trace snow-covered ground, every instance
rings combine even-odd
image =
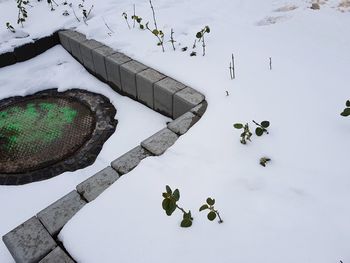
[[[12,229],[75,188],[77,184],[109,165],[115,159],[139,144],[143,140],[164,127],[169,119],[126,97],[120,96],[109,87],[92,76],[60,46],[56,46],[43,54],[29,61],[0,69],[0,84],[1,88],[0,99],[17,95],[28,95],[40,90],[57,88],[62,91],[74,88],[82,88],[105,95],[111,100],[117,110],[116,118],[119,122],[116,131],[105,144],[94,164],[86,168],[71,172],[67,172],[51,179],[21,186],[0,186],[1,213],[0,226],[0,237]],[[0,263],[11,262],[11,257],[4,244],[0,241]]]
[[[84,207],[62,230],[60,238],[71,255],[79,262],[179,262],[260,262],[309,263],[350,262],[350,180],[349,175],[350,119],[339,116],[349,95],[350,69],[349,35],[350,13],[346,8],[339,9],[340,0],[322,1],[320,10],[310,10],[311,2],[304,0],[221,0],[217,1],[197,0],[153,0],[159,27],[169,36],[172,27],[178,51],[173,52],[170,43],[166,42],[166,52],[162,53],[152,33],[135,29],[129,30],[121,14],[125,11],[131,17],[134,3],[137,14],[152,25],[152,13],[147,0],[103,1],[85,1],[85,7],[95,5],[87,25],[76,22],[73,15],[63,17],[60,13],[67,7],[61,7],[53,12],[43,10],[44,3],[34,3],[38,6],[31,9],[32,15],[23,29],[32,35],[44,34],[60,27],[78,26],[78,30],[127,54],[204,93],[209,104],[206,114],[196,125],[162,156],[146,159],[134,170],[112,186],[93,202]],[[191,210],[194,218],[193,226],[187,229],[179,228],[182,214],[178,211],[171,217],[167,217],[161,207],[162,195],[166,184],[179,189],[181,194],[180,205]],[[271,122],[270,133],[260,138],[254,136],[251,143],[242,146],[239,141],[240,132],[231,126],[237,122],[248,122],[267,120]],[[223,225],[208,221],[204,212],[199,213],[198,209],[208,196],[213,196],[224,221]],[[196,32],[208,24],[212,30],[206,37],[206,56],[201,57],[201,46],[197,45],[197,57],[189,57]],[[12,1],[1,1],[0,6],[0,24],[10,21],[14,24],[16,11]],[[231,80],[228,68],[232,52],[236,60],[236,80]],[[0,46],[0,50],[8,50],[22,40],[9,38]],[[265,169],[258,163],[263,155],[272,159]],[[189,51],[181,52],[179,48],[189,46]],[[272,57],[272,70],[269,70],[269,57]],[[0,34],[8,34],[1,29]]]

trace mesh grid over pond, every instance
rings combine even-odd
[[[72,171],[89,165],[97,156],[104,142],[114,131],[117,122],[114,120],[115,110],[107,98],[101,95],[79,90],[73,90],[63,93],[59,93],[55,90],[49,90],[25,97],[14,97],[0,102],[0,184],[19,184],[44,179],[42,173],[48,173],[50,177],[66,171]],[[24,179],[28,174],[30,178]],[[106,122],[110,124],[105,126]]]

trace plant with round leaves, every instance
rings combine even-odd
[[[251,141],[251,136],[253,135],[251,131],[250,130],[248,123],[247,122],[244,126],[242,123],[235,123],[233,126],[234,128],[239,129],[243,129],[243,131],[240,136],[241,138],[240,142],[243,144],[245,144],[248,142],[246,141]]]
[[[347,100],[346,103],[346,107],[341,114],[341,116],[345,117],[350,116],[350,100]]]
[[[217,216],[219,219],[218,223],[223,223],[223,221],[219,214],[218,210],[216,210],[214,206],[215,204],[215,199],[209,197],[206,199],[206,203],[202,205],[199,209],[200,212],[205,210],[209,210],[208,214],[207,215],[208,220],[213,221]]]
[[[23,26],[23,24],[28,16],[28,14],[26,10],[25,6],[29,5],[29,1],[27,0],[16,0],[17,4],[18,11],[18,15],[17,24],[21,24],[22,28]]]
[[[178,189],[175,189],[173,192],[172,190],[167,184],[166,186],[166,192],[163,192],[162,195],[163,196],[162,207],[165,211],[168,216],[171,216],[176,209],[179,209],[183,214],[183,218],[181,222],[180,226],[186,228],[191,226],[192,224],[193,219],[191,215],[191,211],[187,212],[177,204],[180,198],[180,193]]]
[[[123,11],[122,16],[125,20],[129,29],[131,29],[130,25],[128,21],[128,16],[126,12],[124,12]]]
[[[145,26],[146,26],[146,29],[152,33],[158,40],[157,46],[161,46],[162,47],[162,51],[165,52],[164,45],[164,34],[162,30],[159,30],[156,28],[152,30],[149,26],[149,22],[147,22]]]
[[[206,26],[198,32],[196,34],[196,38],[195,42],[196,44],[196,39],[198,42],[202,42],[202,53],[204,57],[205,55],[206,50],[205,47],[206,49],[205,39],[205,35],[206,33],[210,33],[210,29],[209,26]],[[195,48],[195,43],[193,48]]]
[[[260,124],[253,120],[253,123],[257,125],[258,126],[255,130],[255,134],[258,136],[262,136],[264,133],[269,134],[268,130],[266,129],[270,126],[270,122],[265,120],[266,121],[262,121]]]
[[[263,165],[261,166],[266,167],[267,163],[271,161],[271,159],[267,157],[264,157],[260,158],[260,165]]]
[[[141,23],[142,21],[142,17],[135,15],[134,15],[131,17],[135,24],[135,21],[139,26],[140,29],[143,30],[145,29],[145,26]]]

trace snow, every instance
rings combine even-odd
[[[350,184],[348,158],[350,126],[349,119],[339,116],[349,95],[350,70],[349,33],[350,12],[338,10],[339,0],[329,0],[317,11],[309,9],[311,1],[297,0],[221,0],[216,2],[199,0],[182,1],[168,0],[153,0],[159,26],[168,36],[172,27],[178,50],[173,52],[170,43],[166,43],[166,52],[162,53],[153,34],[137,29],[129,30],[121,14],[125,11],[132,16],[132,5],[136,3],[136,13],[143,17],[143,21],[152,21],[152,14],[147,0],[125,1],[90,1],[86,6],[94,5],[93,16],[86,25],[67,18],[55,19],[41,29],[36,17],[23,28],[31,34],[44,34],[50,29],[75,26],[89,37],[101,41],[205,94],[209,104],[206,114],[186,135],[182,136],[164,155],[145,159],[137,168],[120,179],[93,202],[84,207],[64,228],[59,236],[68,252],[79,262],[113,262],[116,258],[121,262],[176,262],[181,261],[216,262],[278,262],[293,263],[350,261],[349,242],[350,200]],[[192,228],[184,229],[179,227],[182,216],[178,211],[171,217],[167,217],[161,207],[162,194],[167,184],[180,190],[181,196],[179,204],[187,210],[191,209],[194,220]],[[248,146],[239,143],[239,132],[231,126],[237,122],[251,122],[251,120],[271,122],[270,134],[259,138],[254,136]],[[216,206],[224,220],[223,224],[207,221],[205,213],[197,211],[209,195],[216,199]],[[197,46],[197,57],[189,56],[196,32],[208,24],[212,30],[206,37],[206,56],[201,56],[201,45]],[[228,68],[232,52],[236,61],[236,79],[231,81]],[[264,168],[259,165],[259,159],[265,155],[273,160]],[[18,42],[12,38],[0,48],[7,49]],[[180,47],[189,46],[189,52],[181,52]],[[40,17],[49,17],[52,13],[44,11]],[[272,57],[272,70],[269,70],[269,57]],[[0,17],[0,24],[7,19]],[[110,32],[105,23],[115,32]]]
[[[74,88],[81,88],[107,96],[118,110],[115,118],[119,121],[115,132],[108,140],[93,165],[73,172],[66,172],[52,179],[20,186],[0,186],[0,199],[2,200],[0,234],[2,236],[40,211],[72,190],[81,182],[107,166],[115,159],[139,144],[143,140],[165,126],[169,119],[126,97],[121,96],[91,75],[60,46],[56,46],[43,54],[31,60],[8,67],[0,69],[0,84],[1,88],[0,99],[18,95],[25,95],[32,94],[38,91],[53,88],[63,91]],[[2,241],[0,247],[0,262],[11,262],[11,257]]]

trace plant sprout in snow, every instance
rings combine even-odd
[[[206,203],[202,205],[199,209],[200,212],[205,210],[209,210],[208,214],[207,215],[208,220],[213,221],[217,216],[219,219],[218,223],[223,223],[223,221],[219,214],[218,210],[216,210],[214,206],[216,200],[209,197],[206,199]]]
[[[236,123],[232,126],[237,129],[243,129],[243,131],[240,136],[241,138],[240,142],[243,144],[245,144],[248,142],[246,141],[251,141],[251,136],[253,135],[251,131],[250,130],[248,123],[247,122],[244,126],[242,123]]]
[[[346,116],[350,116],[350,100],[347,100],[346,103],[346,107],[341,114],[341,116],[348,117]]]
[[[167,184],[166,186],[166,192],[162,193],[163,198],[162,207],[165,211],[168,216],[171,216],[176,209],[179,209],[183,214],[183,219],[181,222],[180,226],[186,228],[191,226],[192,224],[193,219],[191,215],[191,211],[187,212],[182,208],[178,206],[177,202],[179,201],[180,197],[180,193],[178,189],[177,189],[173,191],[172,190]]]
[[[253,123],[257,125],[258,126],[255,131],[256,135],[258,136],[262,136],[264,133],[269,134],[268,130],[266,129],[270,126],[270,122],[268,121],[262,121],[260,124],[253,120]]]

